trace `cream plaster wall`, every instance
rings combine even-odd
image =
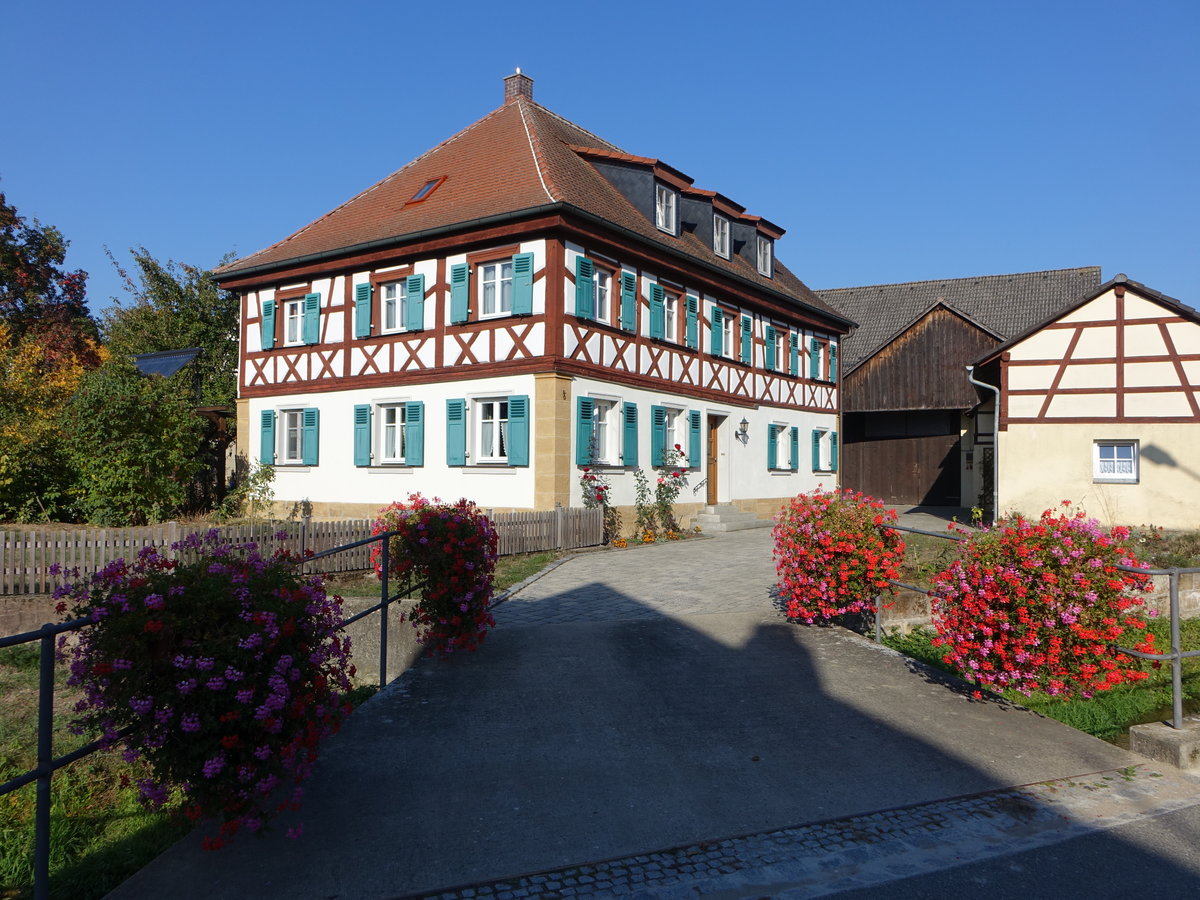
[[[1067,498],[1107,525],[1153,524],[1173,529],[1200,529],[1200,454],[1195,453],[1200,427],[1195,424],[1088,424],[1013,425],[999,435],[1000,505],[1002,512],[1020,512],[1034,517]],[[1093,482],[1093,442],[1107,439],[1140,441],[1140,479],[1138,484],[1103,484]]]

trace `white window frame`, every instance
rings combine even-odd
[[[379,404],[376,409],[379,435],[378,461],[385,465],[403,465],[406,461],[407,438],[406,433],[406,404],[402,402]],[[389,435],[394,439],[393,452],[389,453]],[[392,422],[387,421],[389,417],[394,418]],[[397,447],[399,452],[394,452]]]
[[[771,240],[759,234],[757,241],[757,271],[764,276],[771,277],[773,272],[773,250]]]
[[[669,451],[673,451],[677,445],[684,448],[685,442],[679,435],[679,423],[684,416],[685,410],[679,407],[665,406],[664,441],[663,451],[665,456]]]
[[[513,264],[511,258],[486,261],[477,265],[479,280],[479,318],[484,319],[512,315],[513,297]],[[488,310],[488,286],[492,286],[492,311]],[[488,278],[490,270],[493,276]]]
[[[832,430],[818,427],[815,430],[821,433],[820,444],[820,456],[818,472],[832,472]]]
[[[304,461],[304,449],[303,408],[281,409],[278,414],[281,426],[280,430],[278,459],[282,465],[302,465]]]
[[[593,310],[596,321],[606,323],[610,321],[612,273],[596,265],[593,275]]]
[[[660,183],[655,184],[655,222],[657,228],[672,235],[676,234],[677,212],[677,206],[676,191]]]
[[[1134,438],[1130,440],[1094,440],[1093,445],[1093,479],[1094,483],[1138,484],[1140,479],[1140,442]],[[1117,452],[1121,449],[1129,450],[1128,459],[1122,459]],[[1111,455],[1103,451],[1114,451]],[[1128,471],[1118,471],[1125,468]]]
[[[776,325],[774,338],[775,350],[775,371],[780,372],[789,372],[789,361],[786,355],[788,346],[788,331]]]
[[[283,302],[283,327],[284,345],[289,346],[303,345],[304,298],[287,300]]]
[[[475,452],[474,462],[479,463],[508,463],[508,453],[509,421],[508,416],[509,396],[497,396],[472,400],[473,414],[472,418],[474,435],[473,441]],[[488,424],[493,425],[491,429],[486,428]]]
[[[726,259],[730,259],[730,241],[731,225],[728,219],[714,212],[713,221],[713,249],[716,254]]]
[[[791,458],[791,450],[790,427],[783,422],[771,422],[776,430],[775,438],[776,444],[776,451],[775,455],[776,465],[774,471],[790,471],[794,462]]]
[[[679,295],[664,289],[663,303],[664,321],[664,339],[673,342],[678,342],[678,321]]]
[[[393,333],[405,330],[407,299],[407,284],[405,278],[395,281],[387,282],[380,285],[381,329],[382,333]],[[393,314],[393,323],[388,325],[388,316],[389,306]],[[393,297],[388,296],[389,289],[393,291]]]
[[[730,314],[726,311],[723,311],[722,318],[722,356],[731,359],[735,357],[735,350],[734,343],[737,330],[734,326],[738,320],[739,316]]]
[[[592,419],[594,456],[593,463],[600,465],[619,465],[621,456],[620,439],[621,426],[618,417],[619,404],[617,400],[606,398],[592,397],[594,406]]]

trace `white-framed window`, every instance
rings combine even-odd
[[[812,455],[812,471],[829,472],[837,471],[837,450],[835,444],[837,438],[835,433],[828,429],[818,428],[812,431],[813,440]]]
[[[513,297],[513,265],[511,259],[483,263],[478,267],[480,280],[480,316],[484,318],[511,314]]]
[[[289,345],[297,345],[303,343],[303,321],[304,299],[286,300],[283,305],[284,321],[284,344]]]
[[[735,324],[737,317],[726,312],[722,317],[722,355],[727,358],[733,358],[735,354]]]
[[[760,235],[757,240],[757,269],[760,274],[771,277],[773,273],[773,249],[771,240]]]
[[[676,192],[663,184],[656,184],[656,227],[671,234],[676,234]]]
[[[781,372],[788,372],[789,359],[787,355],[788,349],[788,333],[785,329],[776,327],[774,334],[774,350],[775,370]]]
[[[593,283],[593,309],[596,320],[605,323],[610,322],[611,290],[611,273],[598,267],[594,270]]]
[[[678,342],[677,320],[678,304],[679,296],[667,290],[664,294],[663,308],[664,312],[664,338],[669,341]]]
[[[381,295],[382,331],[386,333],[398,331],[403,329],[406,321],[406,280],[399,280],[381,285]]]
[[[281,448],[280,459],[283,464],[300,464],[304,462],[303,429],[303,409],[288,409],[280,411],[281,431]]]
[[[594,405],[592,422],[593,432],[593,462],[602,465],[618,465],[620,461],[620,449],[619,445],[620,425],[617,401],[598,398],[593,398]]]
[[[680,424],[685,410],[667,407],[665,411],[664,454],[674,450],[676,446],[683,447],[683,429]]]
[[[507,399],[501,398],[475,400],[474,405],[476,416],[476,454],[475,458],[477,462],[508,462],[508,432],[509,404]]]
[[[1135,440],[1096,440],[1093,446],[1093,482],[1122,483],[1139,483],[1139,442]]]
[[[775,423],[772,428],[775,445],[775,470],[790,470],[794,464],[791,458],[791,451],[792,445],[790,428],[781,423]]]
[[[726,259],[730,258],[730,220],[714,213],[713,222],[713,249],[716,254]]]
[[[378,407],[379,435],[380,444],[379,451],[379,461],[384,464],[403,464],[406,459],[406,407],[404,403],[383,404]]]

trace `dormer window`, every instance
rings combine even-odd
[[[713,249],[716,254],[726,259],[730,258],[730,224],[729,220],[719,215],[714,214],[713,221]]]
[[[676,192],[661,184],[656,184],[656,227],[673,235],[676,234]]]
[[[771,240],[760,235],[757,239],[757,269],[759,273],[767,277],[771,277],[773,273],[773,246]]]

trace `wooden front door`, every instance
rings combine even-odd
[[[718,501],[717,496],[719,447],[718,436],[720,417],[709,415],[708,420],[707,465],[706,470],[706,504],[711,505],[716,505]]]

